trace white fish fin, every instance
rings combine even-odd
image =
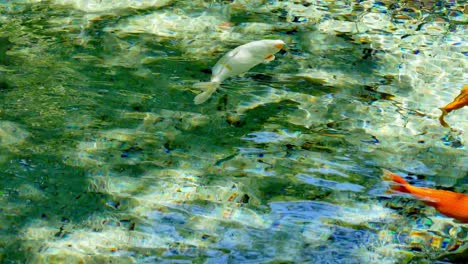
[[[269,55],[264,59],[263,63],[266,64],[274,60],[275,58],[276,57],[272,54],[270,55]]]
[[[202,83],[197,83],[192,87],[196,88],[204,90],[203,91],[203,92],[197,95],[194,99],[194,103],[198,105],[199,104],[201,104],[208,100],[212,94],[216,91],[220,84],[218,83],[220,82],[200,82]]]

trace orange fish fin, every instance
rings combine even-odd
[[[465,85],[458,96],[451,102],[445,106],[439,109],[443,110],[442,111],[442,115],[439,118],[441,125],[445,127],[449,127],[449,125],[444,121],[444,117],[449,113],[454,110],[456,110],[468,105],[468,85]]]
[[[446,127],[450,127],[448,123],[446,122],[444,118],[448,113],[444,108],[440,108],[442,112],[442,113],[439,117],[439,121],[442,126]]]
[[[383,169],[383,173],[382,178],[385,180],[393,182],[395,184],[392,184],[391,189],[395,191],[409,193],[411,192],[405,187],[409,185],[407,181],[405,180],[400,176],[387,170]]]
[[[272,54],[269,55],[264,58],[264,63],[268,63],[274,60],[275,58],[276,57]]]

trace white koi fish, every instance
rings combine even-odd
[[[226,53],[215,65],[212,69],[212,76],[210,82],[203,82],[194,84],[194,88],[202,89],[204,91],[197,95],[194,99],[195,104],[200,104],[208,100],[209,98],[216,90],[224,80],[230,77],[241,75],[260,63],[267,63],[275,59],[274,55],[284,47],[285,43],[281,40],[261,40],[255,41],[240,46]]]

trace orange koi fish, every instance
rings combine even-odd
[[[440,124],[445,127],[449,127],[449,125],[445,122],[444,117],[449,113],[454,110],[456,110],[468,105],[468,85],[465,85],[462,89],[459,95],[451,102],[444,107],[440,108],[442,112],[441,116],[439,118]]]
[[[394,191],[408,193],[421,200],[428,205],[434,207],[438,211],[446,216],[454,218],[464,223],[468,223],[468,195],[449,191],[420,187],[412,186],[400,176],[384,169],[383,179],[391,181],[395,184],[390,188]]]

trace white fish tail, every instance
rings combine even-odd
[[[197,95],[194,99],[194,103],[198,105],[199,104],[201,104],[208,100],[212,94],[216,91],[220,84],[219,82],[200,82],[202,83],[197,83],[192,87],[196,88],[204,90],[203,91],[203,92]]]

